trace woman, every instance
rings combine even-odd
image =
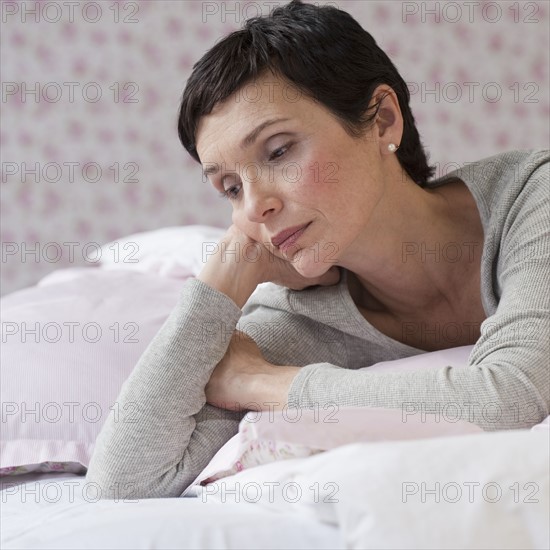
[[[549,415],[548,366],[548,189],[548,151],[516,151],[491,157],[434,181],[414,123],[405,82],[371,36],[348,14],[331,7],[318,8],[295,0],[264,18],[255,18],[217,44],[195,66],[182,98],[178,130],[183,146],[201,164],[212,185],[232,202],[233,223],[197,278],[186,280],[177,306],[138,363],[119,394],[119,415],[109,417],[98,439],[87,477],[122,497],[179,497],[224,443],[237,433],[239,422],[247,410],[292,407],[361,406],[400,408],[406,405],[430,413],[452,404],[463,419],[489,430],[529,428]],[[474,343],[467,367],[408,372],[376,373],[363,368],[378,362]]]

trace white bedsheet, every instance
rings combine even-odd
[[[389,441],[350,444],[311,457],[281,461],[248,469],[195,490],[197,496],[172,499],[146,499],[138,502],[96,501],[93,486],[86,487],[85,478],[71,474],[34,474],[2,479],[1,547],[5,549],[126,548],[250,548],[451,549],[548,549],[550,545],[550,430],[514,430],[409,441]]]
[[[145,499],[135,502],[96,500],[95,488],[86,486],[84,477],[71,474],[28,474],[11,478],[2,477],[0,547],[4,549],[205,549],[309,548],[330,549],[342,548],[338,529],[309,518],[296,516],[290,509],[287,513],[275,513],[252,503],[226,504],[194,498]]]

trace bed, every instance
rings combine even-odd
[[[1,548],[484,548],[550,548],[549,419],[528,429],[484,432],[470,424],[414,415],[403,417],[403,411],[356,409],[341,411],[350,421],[336,425],[306,416],[293,429],[287,419],[245,416],[235,437],[226,444],[178,499],[102,499],[84,475],[105,416],[114,406],[122,383],[173,307],[183,280],[199,273],[205,246],[218,241],[224,231],[208,226],[184,226],[137,234],[104,246],[101,261],[92,267],[60,269],[28,288],[2,298],[2,381]],[[443,364],[466,365],[470,345],[372,365],[371,369],[434,368]]]
[[[221,505],[215,502],[203,502],[197,498],[163,499],[150,499],[132,503],[112,500],[97,501],[93,491],[86,488],[84,477],[66,473],[58,474],[25,474],[16,486],[13,479],[8,488],[3,488],[2,515],[2,548],[98,549],[103,548],[244,548],[342,548],[339,531],[335,526],[320,524],[313,519],[296,517],[292,512],[274,514],[252,503]],[[31,490],[37,490],[38,499],[31,495]]]

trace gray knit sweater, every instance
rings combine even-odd
[[[112,411],[98,436],[86,480],[100,484],[103,498],[179,497],[223,445],[236,433],[244,413],[221,410],[206,403],[204,389],[215,367],[225,353],[235,328],[250,334],[270,363],[302,367],[291,385],[287,399],[290,407],[310,407],[328,404],[401,408],[406,401],[421,404],[428,413],[453,402],[462,413],[462,418],[488,430],[529,428],[550,414],[549,350],[550,212],[549,150],[508,152],[475,162],[427,184],[435,188],[459,176],[471,191],[479,209],[484,232],[484,247],[481,262],[481,297],[487,318],[481,326],[481,336],[471,352],[467,367],[458,368],[442,364],[440,369],[391,372],[369,372],[368,366],[381,361],[416,355],[424,352],[392,339],[371,326],[357,309],[349,293],[345,268],[338,285],[295,291],[268,282],[259,286],[241,310],[229,297],[195,278],[185,280],[176,306],[125,382],[118,398],[117,417]]]

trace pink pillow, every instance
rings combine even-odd
[[[443,416],[437,420],[435,415],[422,415],[413,409],[391,409],[371,407],[354,407],[340,408],[330,407],[324,410],[302,409],[299,414],[297,410],[253,412],[247,413],[239,425],[239,432],[219,450],[207,466],[181,496],[194,492],[194,486],[207,484],[250,468],[280,460],[302,458],[345,445],[360,442],[421,439],[483,433],[482,429],[476,425],[465,421],[447,421]],[[404,369],[411,370],[436,369],[449,365],[459,368],[466,367],[473,345],[467,345],[374,364],[361,370],[392,372]],[[532,431],[548,430],[550,426],[550,416],[545,421],[531,428]]]
[[[463,421],[451,422],[437,421],[433,415],[423,416],[396,409],[369,407],[357,407],[339,408],[331,407],[324,410],[300,409],[254,412],[248,412],[239,425],[239,432],[220,449],[182,496],[192,491],[193,486],[207,484],[249,468],[280,460],[306,457],[344,445],[361,442],[421,439],[480,433],[484,432],[479,426]]]
[[[319,410],[302,409],[298,414],[297,410],[253,412],[247,413],[239,425],[239,432],[222,447],[182,495],[194,492],[197,485],[204,485],[253,467],[281,460],[306,457],[345,445],[362,442],[407,440],[483,433],[482,429],[474,424],[463,421],[456,421],[440,416],[438,421],[435,415],[422,415],[413,408],[391,409],[376,407],[348,407],[342,408],[328,407]],[[450,365],[458,368],[467,366],[473,346],[462,346],[374,364],[361,370],[390,372],[405,369],[437,369],[444,365]],[[550,430],[550,417],[533,427],[532,431]]]
[[[59,270],[42,279],[37,285],[11,294],[2,299],[1,321],[2,325],[1,366],[2,437],[0,459],[0,475],[11,475],[36,471],[64,471],[84,473],[91,457],[95,441],[111,407],[115,406],[121,386],[177,302],[182,285],[180,280],[124,270],[112,271],[87,267]]]

